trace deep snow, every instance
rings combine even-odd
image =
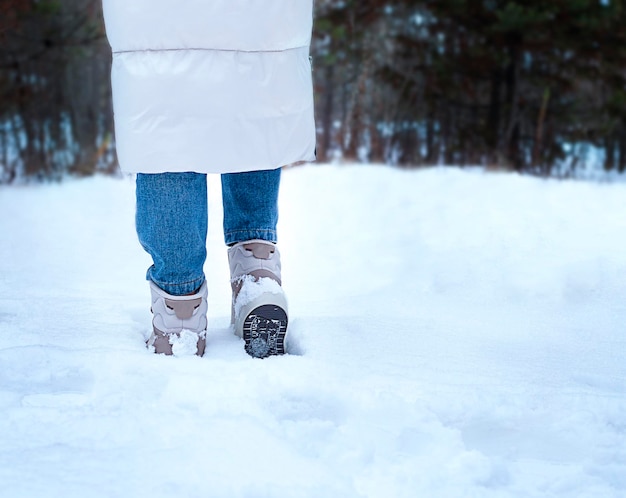
[[[209,330],[206,357],[171,358],[149,354],[142,343],[150,327],[149,294],[144,275],[149,262],[134,235],[134,187],[131,179],[94,178],[55,185],[0,188],[0,493],[4,498],[33,497],[316,497],[579,497],[618,498],[626,494],[626,185],[546,180],[452,168],[406,171],[364,166],[310,166],[285,170],[281,195],[280,247],[291,318],[289,356],[259,360],[250,359],[229,329],[230,293],[226,253],[222,240],[218,177],[210,177],[210,232],[208,244]]]

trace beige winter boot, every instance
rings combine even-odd
[[[168,355],[183,356],[196,354],[202,356],[206,346],[207,312],[207,287],[205,281],[196,294],[185,296],[172,296],[161,289],[154,283],[150,282],[152,302],[153,324],[153,332],[146,345],[153,349],[155,353]]]
[[[263,358],[273,355],[280,355],[286,353],[285,344],[288,322],[286,298],[281,286],[281,273],[280,254],[274,243],[256,239],[239,243],[229,248],[228,253],[233,297],[232,304],[232,322],[235,334],[244,339],[246,352],[252,357]]]

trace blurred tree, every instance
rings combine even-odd
[[[626,87],[624,68],[626,61],[626,20],[621,0],[556,0],[550,3],[538,0],[402,0],[349,2],[328,0],[319,4],[315,51],[323,57],[316,57],[316,81],[320,96],[318,107],[321,149],[351,159],[383,160],[405,164],[483,164],[549,175],[560,162],[576,166],[576,150],[591,146],[606,152],[605,168],[623,170],[626,159],[624,94]]]
[[[0,59],[0,181],[9,182],[18,177],[57,178],[66,173],[89,174],[99,167],[109,168],[115,159],[107,149],[111,129],[110,92],[108,83],[110,68],[110,56],[104,37],[99,0],[36,1],[32,0],[0,0],[0,9],[2,13]]]

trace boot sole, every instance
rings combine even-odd
[[[255,358],[264,358],[275,355],[282,355],[286,353],[285,344],[288,322],[287,312],[282,307],[275,305],[267,304],[255,308],[247,315],[243,322],[242,335],[245,342],[245,351],[251,356]]]

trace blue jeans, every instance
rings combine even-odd
[[[136,228],[140,243],[153,259],[153,265],[147,270],[147,278],[171,295],[183,295],[192,293],[200,287],[205,279],[203,268],[206,259],[207,215],[207,187],[206,174],[188,173],[137,174],[136,183]],[[281,169],[228,174],[221,175],[224,217],[223,224],[226,245],[253,239],[262,239],[276,243],[276,226],[278,219],[277,203]]]

